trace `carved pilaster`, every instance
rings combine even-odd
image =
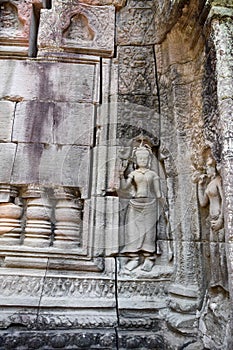
[[[188,174],[187,165],[190,164],[190,153],[187,147],[187,138],[180,134],[178,137],[178,146],[179,156],[177,160],[178,180],[182,185],[179,193],[174,211],[176,216],[175,217],[174,235],[175,239],[175,262],[176,270],[175,279],[169,289],[169,301],[170,311],[167,318],[169,326],[184,334],[195,334],[197,331],[197,325],[196,310],[200,307],[202,288],[201,290],[202,276],[201,263],[200,259],[201,251],[199,241],[200,233],[198,213],[194,204],[197,200],[195,188],[191,181],[191,174]],[[181,94],[180,86],[174,88],[175,94]],[[175,114],[178,119],[178,105],[174,110]]]
[[[232,53],[233,47],[232,43],[233,37],[233,9],[222,7],[213,7],[210,14],[211,32],[215,48],[216,56],[217,95],[221,126],[222,136],[222,173],[223,187],[225,203],[224,211],[226,242],[228,245],[228,270],[230,278],[229,279],[229,290],[233,296],[233,261],[232,257],[233,245],[233,223],[232,219],[233,215],[233,194],[232,187],[233,165],[233,146],[232,142],[233,132],[232,134],[233,126],[232,110],[233,106],[232,97],[233,82],[232,73],[233,66],[232,61]]]
[[[0,185],[0,244],[7,245],[12,245],[20,243],[21,229],[21,224],[20,219],[22,215],[22,208],[14,202],[18,194],[18,192],[16,188],[9,185]]]
[[[33,185],[29,185],[26,190],[23,194],[23,198],[25,198],[26,202],[26,221],[25,234],[24,245],[39,247],[45,247],[50,245],[51,231],[51,205],[48,197],[45,190],[39,186]]]
[[[232,140],[233,136],[233,119],[232,115],[233,103],[233,79],[232,75],[233,67],[232,55],[233,45],[233,9],[225,7],[215,7],[212,9],[211,28],[212,34],[216,52],[216,65],[217,87],[217,93],[222,139],[222,174],[224,197],[224,214],[226,245],[228,264],[229,288],[232,304],[233,292],[233,208],[233,192],[232,188],[233,170],[233,144]],[[231,320],[227,348],[231,349],[233,345],[233,323],[232,319],[233,309],[231,306]]]
[[[56,222],[55,227],[55,236],[54,245],[55,247],[64,248],[68,247],[71,248],[77,248],[80,244],[80,240],[82,228],[82,204],[81,200],[77,196],[75,190],[63,187],[61,187],[56,189],[54,194],[57,201],[55,209],[55,218]]]

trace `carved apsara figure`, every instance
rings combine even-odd
[[[207,175],[201,176],[199,180],[198,193],[200,205],[203,207],[207,206],[209,203],[209,215],[211,228],[211,232],[220,230],[223,226],[223,218],[222,191],[221,178],[219,174],[217,174],[216,165],[213,159],[209,158],[207,162]],[[209,182],[206,181],[208,178]]]
[[[210,237],[210,248],[211,270],[211,274],[210,287],[221,286],[227,290],[227,276],[226,257],[224,239],[224,226],[223,203],[223,198],[221,178],[217,171],[216,166],[216,161],[212,158],[208,158],[206,166],[206,174],[199,177],[198,186],[198,196],[200,205],[203,207],[209,206]]]
[[[127,255],[130,258],[125,267],[127,270],[132,270],[140,265],[140,255],[144,257],[141,269],[145,271],[149,271],[153,268],[157,252],[156,241],[156,226],[158,219],[159,205],[158,200],[162,201],[162,198],[160,188],[160,179],[157,173],[150,169],[150,165],[152,154],[152,152],[149,145],[141,145],[133,150],[133,160],[136,167],[135,171],[130,172],[126,179],[124,176],[124,171],[120,171],[121,185],[121,189],[126,190],[133,187],[133,198],[129,200],[129,205],[127,209],[125,223],[125,239],[124,246],[121,252]]]

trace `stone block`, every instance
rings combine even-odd
[[[65,144],[89,145],[93,144],[94,120],[95,116],[94,107],[92,104],[81,104],[57,102],[58,103],[48,102],[31,101],[27,102],[22,102],[17,104],[13,133],[13,141],[22,142],[46,143]]]
[[[127,318],[126,310],[132,310],[136,311],[136,309],[141,310],[145,309],[149,310],[150,309],[157,310],[162,309],[167,306],[167,302],[166,297],[169,284],[162,276],[161,279],[139,278],[135,279],[135,276],[132,271],[131,274],[129,272],[128,278],[123,278],[119,277],[118,282],[118,296],[120,316],[121,321],[125,317]],[[134,321],[136,323],[139,321],[135,318]],[[161,277],[163,268],[161,266]],[[140,298],[137,296],[140,295]]]
[[[17,184],[24,184],[39,183],[40,176],[39,175],[39,171],[40,161],[45,148],[44,144],[38,144],[18,144],[15,160],[11,181],[12,183]]]
[[[95,147],[94,152],[94,156],[96,163],[94,166],[94,171],[93,175],[94,180],[93,193],[95,195],[102,195],[106,193],[106,192],[110,193],[114,193],[119,187],[119,176],[117,172],[117,151],[119,147],[115,147],[99,146],[100,147]]]
[[[120,45],[150,45],[155,43],[156,39],[155,20],[155,16],[156,12],[154,10],[152,1],[134,2],[136,1],[128,1],[127,6],[122,9],[119,13],[117,24],[117,43]]]
[[[97,197],[95,201],[92,201],[91,205],[92,205],[91,209],[93,213],[94,217],[94,227],[93,227],[95,239],[93,243],[93,251],[96,256],[110,256],[115,254],[119,252],[119,198],[112,196],[108,196],[104,197]]]
[[[118,111],[118,115],[117,136],[120,142],[120,143],[138,136],[142,131],[144,135],[147,135],[157,143],[160,136],[160,117],[158,109],[158,101],[157,96],[137,95],[132,96],[126,95],[121,95],[118,100],[117,107]]]
[[[1,166],[0,171],[0,183],[9,183],[10,181],[11,175],[12,173],[15,156],[16,150],[16,144],[10,143],[0,143],[0,162]]]
[[[9,142],[11,141],[12,127],[14,116],[15,103],[8,101],[0,101],[0,141]]]
[[[93,145],[94,128],[95,114],[95,109],[93,105],[89,104],[63,103],[57,103],[54,107],[54,128],[53,133],[54,143],[56,144],[69,145],[67,144],[82,145]]]
[[[41,297],[41,294],[43,290],[43,280],[44,276],[39,273],[37,276],[30,277],[20,274],[19,269],[17,274],[12,273],[7,270],[6,273],[2,272],[0,278],[0,290],[1,292],[0,296],[0,300],[1,304],[13,307],[13,306],[18,307],[27,306],[31,307],[32,312],[34,311],[33,308],[38,306],[39,301]]]
[[[147,95],[156,94],[157,92],[155,72],[155,66],[153,49],[152,47],[126,46],[123,47],[121,46],[118,51],[119,53],[119,94],[128,94],[139,95],[143,94]]]
[[[48,101],[71,101],[75,102],[84,101],[93,102],[96,98],[96,75],[95,64],[91,63],[86,63],[74,64],[72,63],[66,64],[58,62],[44,62],[8,60],[1,60],[0,65],[1,86],[0,87],[0,99],[5,98],[11,101],[33,100]]]
[[[54,2],[52,10],[42,10],[41,13],[40,23],[38,39],[39,43],[39,55],[43,55],[43,52],[52,51],[56,52],[62,50],[70,52],[78,52],[108,56],[112,56],[114,52],[114,34],[115,10],[114,6],[90,6],[86,4],[82,4],[78,1],[69,0],[65,2],[59,1]]]
[[[0,25],[1,29],[0,36],[0,55],[14,54],[26,56],[27,55],[29,40],[29,32],[31,16],[33,5],[31,4],[36,2],[39,3],[39,1],[31,0],[29,1],[25,0],[20,1],[1,1]]]
[[[90,171],[89,172],[90,163],[90,151],[88,147],[68,146],[63,146],[36,144],[34,144],[19,144],[17,150],[15,163],[13,171],[12,183],[17,184],[23,184],[36,183],[43,184],[47,186],[61,185],[71,187],[80,187],[83,198],[88,194]]]
[[[54,103],[50,102],[28,101],[30,102],[22,102],[17,104],[14,123],[13,132],[13,141],[22,142],[53,143],[53,134],[52,136],[53,128],[53,115]]]
[[[56,277],[49,273],[45,280],[41,302],[42,307],[55,307],[59,305],[64,308],[73,308],[92,309],[94,308],[100,312],[99,308],[105,308],[111,310],[111,313],[114,313],[115,303],[115,280],[108,278],[93,278],[90,276],[69,277],[64,275],[60,278]],[[84,315],[88,321],[88,313]]]

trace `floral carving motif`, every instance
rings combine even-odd
[[[127,298],[138,297],[138,296],[147,298],[150,297],[152,298],[156,296],[162,298],[166,297],[167,293],[167,289],[165,280],[163,284],[153,281],[135,281],[119,280],[118,283],[118,295],[121,297]]]
[[[96,331],[92,332],[85,331],[81,332],[80,331],[68,332],[56,332],[52,331],[44,333],[32,332],[18,332],[13,335],[9,335],[5,331],[2,335],[1,340],[1,345],[3,345],[5,349],[17,349],[22,346],[26,350],[36,349],[41,350],[45,348],[53,349],[62,348],[77,349],[83,348],[85,349],[94,347],[100,349],[116,349],[116,340],[115,331],[104,331],[100,332]],[[140,349],[144,348],[151,349],[159,349],[163,350],[167,349],[167,345],[161,334],[153,334],[149,332],[143,335],[133,332],[130,334],[120,334],[118,341],[121,348],[134,349]]]
[[[155,12],[152,7],[152,1],[146,1],[140,2],[130,1],[128,5],[119,12],[117,23],[117,43],[120,45],[145,45],[154,44],[156,36],[155,23]]]
[[[35,314],[25,313],[17,313],[10,316],[4,321],[4,325],[11,324],[19,324],[23,326],[26,326],[31,329],[36,329],[45,330],[57,328],[62,329],[67,329],[68,326],[70,329],[79,328],[81,329],[90,327],[91,329],[94,324],[96,328],[113,327],[117,326],[117,321],[116,317],[96,315],[89,316],[67,315],[56,315],[48,313],[42,313],[35,317]]]
[[[12,296],[12,295],[33,297],[42,295],[45,297],[52,297],[57,298],[67,296],[90,298],[96,297],[101,298],[115,298],[115,284],[113,280],[103,279],[87,279],[67,278],[63,277],[59,278],[49,277],[45,279],[40,277],[14,276],[0,276],[0,290],[2,295]]]
[[[119,47],[119,94],[144,94],[148,95],[152,94],[156,94],[157,90],[156,90],[155,67],[154,60],[153,51],[151,47],[130,47],[128,46],[124,47]]]
[[[211,40],[207,43],[206,52],[206,58],[204,76],[203,81],[204,79],[203,100],[203,109],[204,127],[205,137],[209,145],[211,146],[213,154],[217,162],[219,162],[221,158],[222,145],[221,134],[221,127],[219,117],[218,101],[217,92],[217,83],[215,71],[216,71],[216,55],[215,50],[213,44]]]

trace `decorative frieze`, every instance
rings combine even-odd
[[[167,275],[167,278],[164,276],[155,281],[151,279],[146,279],[136,280],[132,281],[132,279],[128,279],[128,280],[120,278],[117,283],[118,290],[118,294],[119,298],[124,299],[138,298],[140,296],[141,299],[155,300],[157,298],[166,299],[168,293],[167,289],[169,284],[169,275]]]
[[[44,333],[39,331],[35,332],[19,332],[11,335],[5,332],[0,333],[2,344],[7,348],[16,349],[22,346],[27,350],[34,348],[41,350],[45,348],[54,349],[60,348],[77,349],[85,349],[89,348],[108,349],[116,350],[120,344],[120,348],[124,350],[133,348],[134,349],[142,349],[142,345],[146,349],[155,349],[157,348],[163,350],[167,349],[168,343],[167,341],[160,332],[154,333],[155,332],[144,332],[143,336],[141,333],[135,331],[130,333],[121,332],[117,340],[115,332],[108,328],[101,331],[90,329],[92,330],[80,331],[78,330],[73,332],[61,331],[53,331]]]
[[[14,313],[7,318],[0,320],[0,325],[6,326],[12,323],[19,324],[23,326],[30,325],[30,329],[35,330],[35,329],[44,330],[53,329],[58,327],[60,329],[65,329],[68,327],[71,329],[80,329],[91,328],[94,324],[96,328],[115,327],[117,324],[116,314],[111,314],[98,313],[90,316],[84,311],[79,313],[79,315],[70,314],[69,312],[63,314],[59,313],[52,313],[42,310],[38,317],[33,313],[28,312]],[[142,324],[142,319],[137,323],[135,319],[135,324]]]
[[[43,298],[77,298],[86,299],[97,298],[110,300],[115,298],[115,290],[116,284],[114,280],[107,278],[75,277],[46,277],[46,278],[38,276],[16,275],[0,275],[0,291],[2,296],[7,297],[15,296],[22,297],[26,296],[31,297],[40,296],[43,290]],[[119,278],[117,282],[118,294],[121,299],[120,300],[141,297],[144,301],[148,299],[152,302],[154,297],[161,299],[167,298],[169,282],[169,276],[161,278],[155,281],[151,279],[145,279],[136,280]]]
[[[105,279],[79,278],[57,277],[47,277],[47,278],[36,276],[2,275],[0,278],[0,290],[2,296],[27,296],[29,297],[40,296],[43,290],[43,297],[58,298],[70,297],[81,298],[91,298],[93,297],[110,299],[115,297],[115,284],[113,280]]]

